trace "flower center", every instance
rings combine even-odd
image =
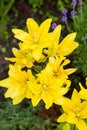
[[[27,52],[26,54],[25,52],[25,58],[28,60],[32,60],[32,56],[31,53]]]
[[[79,112],[78,114],[77,112],[76,117],[79,118],[80,116]]]
[[[79,118],[80,116],[80,111],[79,107],[76,107],[75,110],[76,117]]]
[[[46,83],[45,85],[44,83],[43,88],[46,89],[47,87]]]

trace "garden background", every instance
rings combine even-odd
[[[32,18],[40,24],[42,22],[46,19],[48,18],[52,18],[52,22],[56,24],[61,24],[62,26],[61,39],[62,39],[68,34],[72,32],[77,32],[76,40],[79,44],[79,47],[68,57],[71,61],[69,67],[77,68],[77,70],[74,74],[70,75],[70,78],[72,82],[71,87],[71,88],[67,94],[68,97],[70,97],[73,89],[76,88],[78,91],[79,89],[78,83],[81,82],[85,87],[85,77],[87,77],[87,0],[77,0],[76,4],[75,2],[73,4],[71,0],[1,0],[0,3],[0,79],[5,79],[8,75],[8,65],[10,62],[5,60],[5,57],[11,57],[12,55],[12,47],[18,47],[17,41],[13,36],[13,34],[11,30],[14,28],[19,28],[25,30],[26,30],[26,19],[28,18]],[[60,114],[60,106],[56,105],[53,105],[50,109],[46,110],[43,102],[40,102],[37,107],[33,107],[30,101],[26,99],[21,103],[19,105],[13,106],[11,100],[9,99],[5,99],[4,96],[6,89],[2,88],[0,88],[0,130],[62,130],[61,128],[56,121],[56,120]]]

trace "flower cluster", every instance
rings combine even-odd
[[[9,97],[13,99],[13,104],[17,104],[19,103],[25,98],[31,99],[33,106],[35,106],[40,102],[38,101],[43,100],[45,104],[47,109],[52,106],[53,103],[60,105],[64,104],[65,98],[64,96],[68,91],[71,83],[68,76],[73,73],[76,69],[72,68],[65,69],[65,66],[70,63],[70,60],[66,58],[74,49],[78,47],[78,43],[74,41],[76,36],[76,33],[72,33],[68,35],[60,42],[59,38],[60,38],[61,29],[61,25],[55,26],[54,30],[51,32],[49,31],[51,24],[52,19],[47,19],[39,26],[36,21],[35,22],[32,18],[28,18],[26,23],[27,25],[28,32],[18,29],[12,29],[13,34],[14,32],[14,37],[21,41],[19,43],[19,48],[13,48],[12,50],[14,57],[8,58],[5,60],[9,60],[13,63],[9,65],[9,69],[8,76],[6,79],[0,81],[0,86],[8,88],[5,94],[6,99],[7,98]]]

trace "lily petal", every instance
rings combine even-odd
[[[15,34],[14,37],[24,42],[28,42],[31,41],[31,37],[30,34],[20,29],[12,29],[12,32]]]
[[[47,19],[43,22],[42,23],[40,26],[39,31],[40,34],[44,32],[45,34],[48,33],[52,20],[50,17],[49,19]],[[43,30],[44,30],[44,31],[43,32]]]
[[[28,31],[32,36],[33,34],[38,32],[39,26],[36,21],[31,18],[28,18],[26,23],[27,25]]]
[[[72,33],[68,35],[67,35],[59,45],[58,49],[58,53],[63,56],[67,56],[68,55],[78,47],[78,43],[76,42],[74,42],[75,36],[76,38],[76,33]]]
[[[64,113],[60,116],[59,117],[57,120],[57,122],[66,122],[67,118],[67,114],[65,113]]]

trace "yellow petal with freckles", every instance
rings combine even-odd
[[[12,32],[15,34],[14,37],[24,42],[28,42],[31,41],[31,37],[30,34],[20,29],[12,29]]]

